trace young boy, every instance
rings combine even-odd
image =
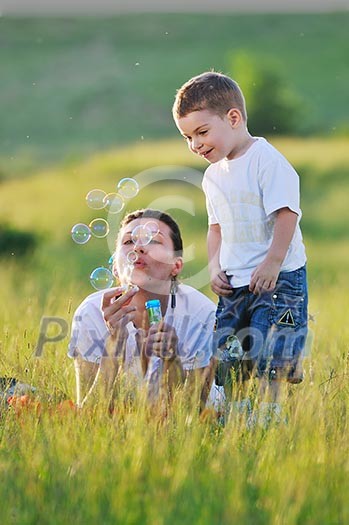
[[[203,180],[209,222],[208,239],[208,252],[211,287],[218,296],[216,337],[218,357],[227,352],[236,333],[243,348],[243,380],[255,373],[261,380],[261,389],[267,392],[272,403],[266,408],[278,411],[280,407],[274,402],[278,399],[280,380],[297,383],[302,380],[302,357],[307,331],[307,309],[306,256],[299,224],[301,213],[299,206],[299,179],[297,173],[283,156],[263,138],[251,136],[247,128],[247,116],[244,97],[237,83],[225,75],[213,72],[207,72],[189,80],[177,92],[173,109],[173,115],[177,126],[192,152],[206,159],[211,165],[207,168]]]

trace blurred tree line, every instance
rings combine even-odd
[[[231,61],[230,74],[239,84],[245,96],[248,116],[248,125],[251,132],[256,135],[270,135],[297,134],[302,131],[301,119],[306,112],[306,107],[300,96],[291,87],[281,64],[277,61],[267,56],[258,56],[245,51],[235,52]]]
[[[33,252],[38,243],[38,238],[36,234],[32,232],[19,230],[11,225],[4,223],[0,223],[0,257],[22,256]]]

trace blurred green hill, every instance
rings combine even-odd
[[[317,14],[203,15],[155,14],[129,15],[107,18],[0,18],[1,117],[0,124],[0,178],[6,177],[12,172],[24,173],[35,162],[74,159],[102,148],[117,147],[131,141],[138,142],[177,135],[170,112],[175,90],[189,77],[211,68],[239,77],[234,68],[234,57],[242,52],[251,53],[258,62],[271,57],[278,64],[290,90],[302,100],[303,111],[298,123],[298,133],[325,135],[346,133],[348,129],[347,101],[349,41],[347,32],[349,13]]]

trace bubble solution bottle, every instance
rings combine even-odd
[[[159,383],[163,368],[163,364],[161,359],[155,355],[151,355],[149,362],[147,374],[148,389],[148,395],[150,399],[154,399],[158,396],[159,392]],[[156,299],[154,300],[149,300],[145,302],[145,307],[148,313],[149,322],[150,326],[160,322],[162,319],[161,305],[160,300]]]
[[[148,314],[149,322],[150,326],[160,322],[162,319],[161,305],[160,300],[156,299],[154,300],[150,300],[146,301],[145,306],[146,309]]]

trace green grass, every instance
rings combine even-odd
[[[0,176],[22,173],[43,161],[75,159],[102,148],[117,147],[128,142],[173,137],[177,134],[170,113],[175,90],[189,77],[211,68],[236,76],[233,64],[235,54],[243,50],[257,55],[260,59],[271,58],[278,62],[291,90],[299,95],[304,104],[300,129],[322,135],[332,135],[349,128],[344,110],[347,100],[348,70],[347,66],[348,46],[347,30],[349,13],[340,13],[279,15],[275,14],[251,15],[170,15],[166,14],[128,15],[111,18],[27,19],[0,18],[0,63],[2,74],[0,136],[3,160],[0,166]]]
[[[155,424],[139,404],[127,411],[120,403],[115,414],[111,419],[98,407],[76,415],[70,411],[58,412],[55,402],[63,393],[72,394],[73,376],[64,356],[65,344],[48,345],[44,356],[34,363],[32,358],[22,365],[27,371],[27,380],[36,384],[44,392],[56,392],[56,397],[38,416],[33,409],[18,416],[10,412],[6,413],[0,425],[0,467],[2,478],[0,497],[5,503],[2,512],[2,522],[8,524],[31,524],[39,519],[44,523],[61,523],[71,520],[78,524],[213,524],[328,524],[339,525],[348,521],[348,434],[347,411],[349,399],[347,384],[348,372],[347,345],[349,335],[345,316],[346,302],[340,288],[326,289],[326,305],[320,291],[312,293],[312,306],[322,310],[317,318],[316,337],[311,358],[306,361],[306,381],[294,389],[286,403],[288,425],[249,433],[243,423],[232,422],[223,430],[211,422],[201,423],[195,414],[187,413],[179,404],[170,418],[164,424]],[[29,327],[37,310],[31,306],[25,320],[20,318],[24,310],[20,307],[16,321],[12,319],[9,328],[13,335],[23,326]],[[18,348],[23,359],[25,340],[21,336],[4,351],[8,361]],[[50,312],[61,312],[53,300]],[[13,371],[18,372],[19,362],[13,364]],[[61,296],[59,305],[66,301]]]
[[[179,395],[172,416],[162,424],[150,418],[141,401],[126,409],[120,401],[113,417],[108,416],[99,403],[79,414],[57,409],[57,403],[64,398],[74,398],[75,386],[73,366],[66,356],[67,339],[46,345],[41,358],[34,358],[41,316],[60,316],[69,323],[75,308],[85,295],[93,291],[88,282],[89,271],[109,258],[110,248],[105,240],[92,240],[85,246],[77,246],[70,240],[69,231],[73,224],[97,216],[85,204],[85,194],[95,186],[111,191],[120,178],[169,165],[181,165],[202,171],[205,165],[191,155],[179,140],[145,143],[97,154],[81,162],[70,162],[25,178],[3,181],[0,196],[0,222],[6,217],[14,226],[36,232],[41,240],[38,251],[24,259],[15,255],[0,259],[1,293],[0,320],[0,375],[12,375],[37,387],[42,400],[41,414],[32,409],[17,415],[12,411],[4,411],[0,422],[0,494],[2,523],[28,525],[33,523],[62,524],[72,521],[77,524],[165,525],[172,524],[341,525],[349,521],[348,491],[349,487],[348,407],[349,403],[348,364],[347,279],[344,266],[349,255],[348,236],[345,227],[349,218],[345,200],[349,185],[345,176],[349,154],[344,140],[305,139],[274,139],[274,143],[300,170],[302,190],[303,228],[309,261],[310,311],[314,319],[309,325],[314,337],[311,353],[305,361],[306,381],[289,391],[285,405],[289,424],[264,430],[247,431],[244,421],[231,421],[223,430],[212,421],[201,422],[195,413],[187,412]],[[186,262],[185,276],[194,278],[206,265],[205,239],[206,215],[202,191],[185,181],[173,182],[146,185],[137,197],[128,203],[127,210],[157,202],[168,207],[168,195],[172,212],[180,222],[186,247],[194,245],[194,258]],[[206,274],[197,279],[202,290],[210,295]],[[188,211],[188,201],[194,209],[194,217]],[[193,180],[192,171],[186,175]]]

